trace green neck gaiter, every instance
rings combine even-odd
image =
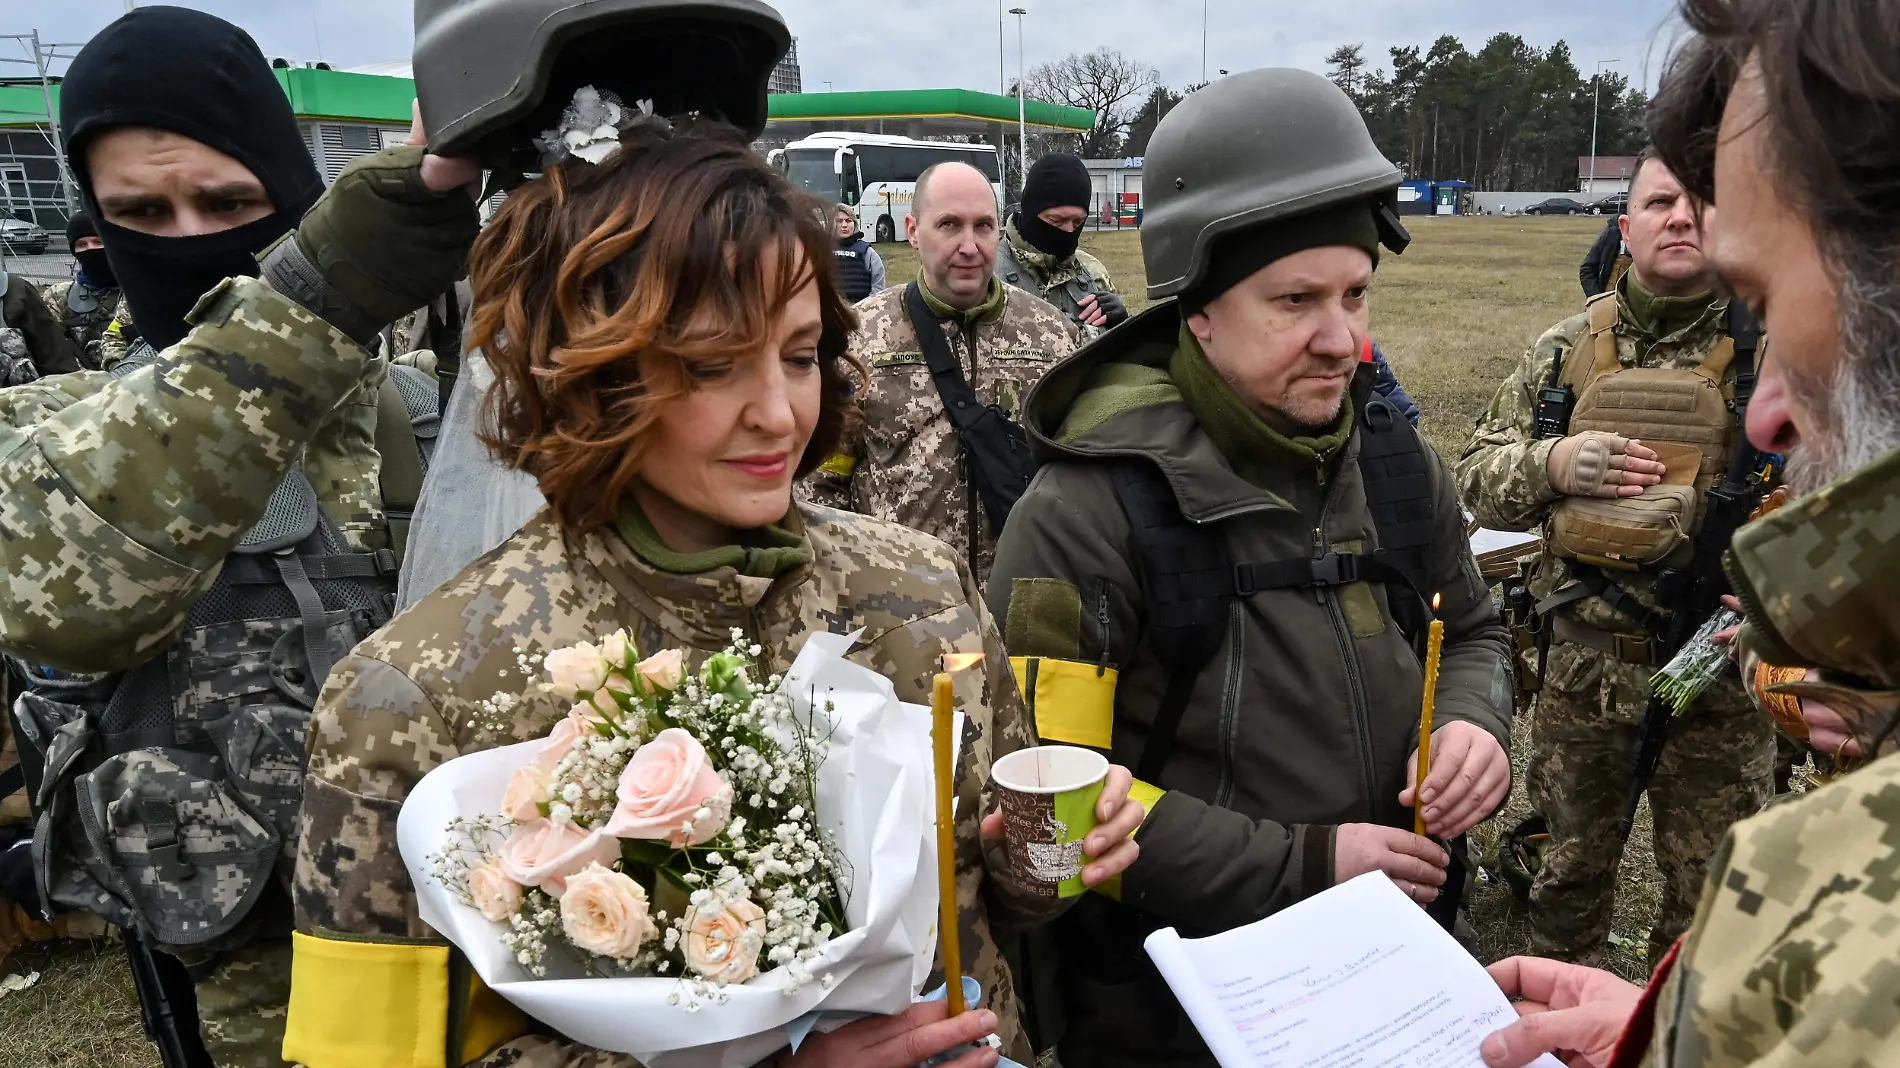
[[[1710,291],[1681,297],[1661,296],[1639,282],[1633,271],[1623,277],[1623,296],[1631,324],[1650,337],[1661,339],[1683,332],[1700,324],[1705,318],[1718,313],[1722,298]]]
[[[960,311],[944,303],[932,292],[920,269],[917,279],[918,285],[928,307],[941,320],[963,324],[973,323],[982,324],[991,322],[1002,315],[1006,301],[1005,285],[992,275],[984,302],[966,311]]]
[[[661,571],[685,575],[699,574],[730,566],[744,576],[774,579],[813,561],[813,551],[807,537],[774,524],[743,533],[747,544],[735,544],[697,553],[681,553],[667,546],[630,494],[623,499],[616,522],[616,529],[629,548],[646,563]]]
[[[1344,404],[1334,427],[1322,436],[1284,436],[1263,421],[1211,364],[1185,322],[1180,329],[1177,347],[1169,363],[1169,372],[1185,403],[1238,475],[1261,487],[1283,482],[1287,474],[1317,473],[1324,481],[1329,475],[1331,463],[1349,438],[1352,430],[1352,406]]]

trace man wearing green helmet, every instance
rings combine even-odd
[[[1382,247],[1399,252],[1409,240],[1393,211],[1400,172],[1377,152],[1352,101],[1322,77],[1297,70],[1258,70],[1225,78],[1193,94],[1159,124],[1146,158],[1150,201],[1142,237],[1152,308],[1051,370],[1025,403],[1025,420],[1041,469],[1003,532],[987,596],[1043,740],[1098,748],[1136,770],[1148,817],[1139,837],[1143,852],[1113,895],[1092,895],[1057,923],[1053,985],[1044,953],[1032,953],[1023,988],[1056,992],[1067,1029],[1058,1046],[1065,1064],[1211,1067],[1215,1061],[1140,949],[1144,936],[1165,925],[1203,935],[1247,923],[1357,875],[1379,870],[1447,924],[1455,908],[1448,842],[1491,814],[1508,793],[1509,669],[1505,632],[1470,553],[1452,476],[1393,406],[1373,394],[1367,295]],[[1445,626],[1432,760],[1421,807],[1429,838],[1413,833],[1413,787],[1429,603]]]

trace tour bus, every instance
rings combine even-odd
[[[850,204],[857,208],[859,228],[874,241],[889,243],[903,237],[917,178],[925,168],[940,162],[967,162],[989,178],[1001,202],[1002,193],[996,147],[991,145],[930,142],[895,136],[841,132],[820,132],[788,145],[770,156],[795,185],[831,202]]]

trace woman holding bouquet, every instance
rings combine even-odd
[[[404,614],[335,667],[312,721],[296,882],[298,942],[290,1031],[357,1063],[430,1063],[539,1066],[632,1064],[540,1033],[471,978],[465,963],[418,918],[413,884],[396,845],[396,818],[409,789],[435,766],[464,753],[543,737],[570,712],[569,703],[529,685],[521,667],[555,650],[627,630],[643,654],[680,649],[690,669],[743,632],[772,672],[786,669],[810,633],[863,631],[850,659],[892,680],[900,700],[923,703],[944,654],[984,653],[984,663],[957,678],[958,696],[971,721],[958,774],[957,881],[965,970],[984,985],[984,1003],[951,1020],[940,1003],[854,1023],[779,1056],[782,1067],[907,1065],[994,1033],[1015,1060],[1031,1059],[998,937],[1050,919],[1062,904],[1023,892],[985,838],[1001,831],[988,781],[992,760],[1037,741],[973,579],[946,545],[905,528],[792,501],[792,482],[833,450],[851,413],[843,353],[854,320],[829,268],[831,240],[809,204],[725,127],[683,129],[616,105],[613,123],[557,138],[543,177],[515,190],[470,257],[476,309],[470,334],[496,370],[489,444],[502,459],[536,476],[549,505],[512,538]],[[1129,865],[1142,812],[1118,767],[1106,786],[1084,880],[1094,886]],[[468,170],[431,157],[422,170],[432,188],[468,179]],[[960,1068],[994,1065],[996,1052],[982,1047],[950,1062]],[[522,695],[496,712],[493,695]]]

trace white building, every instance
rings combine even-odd
[[[1092,225],[1110,228],[1136,225],[1142,202],[1143,176],[1143,157],[1109,159],[1084,159],[1084,164],[1090,175],[1092,198],[1090,213]]]
[[[1585,200],[1593,200],[1628,191],[1635,171],[1638,156],[1584,156],[1578,158],[1578,189]]]

